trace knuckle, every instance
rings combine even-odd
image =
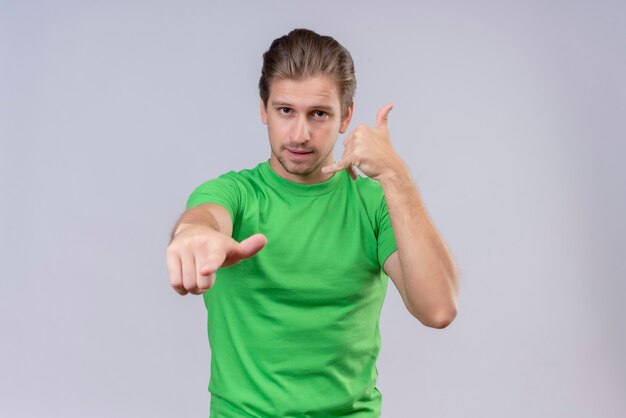
[[[175,285],[172,285],[172,287],[178,294],[183,295],[187,294],[187,292],[183,286],[181,285],[183,284],[179,284]]]
[[[202,292],[203,293],[207,291],[214,286],[214,281],[215,281],[213,277],[205,283],[202,283],[202,286],[198,286],[198,290]]]
[[[197,289],[197,285],[195,281],[196,280],[192,281],[194,282],[190,281],[184,284],[184,289],[189,292],[192,293]]]
[[[180,278],[180,275],[177,275],[170,273],[169,276],[169,280],[172,287],[181,286],[183,281],[181,276]]]
[[[219,262],[225,258],[225,252],[223,251],[218,250],[216,251],[211,251],[207,253],[205,257],[205,261],[210,262]]]
[[[205,292],[210,289],[213,285],[215,281],[216,274],[214,273],[213,273],[206,276],[200,276],[200,280],[198,281],[198,285],[197,287],[201,292]]]
[[[195,236],[192,241],[194,245],[199,246],[206,246],[208,242],[208,239],[204,236]]]
[[[190,239],[186,239],[180,243],[180,247],[181,251],[190,251],[193,247],[193,241]]]
[[[167,256],[171,256],[178,255],[179,251],[178,246],[175,244],[173,243],[169,245],[168,246],[166,249],[166,254]]]

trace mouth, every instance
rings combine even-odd
[[[300,158],[304,158],[309,155],[314,153],[312,152],[314,151],[305,150],[301,150],[289,148],[285,148],[291,158],[296,158],[296,159]]]

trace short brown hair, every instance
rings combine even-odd
[[[345,114],[353,99],[356,87],[356,81],[353,61],[349,51],[330,36],[322,36],[308,29],[295,29],[287,34],[274,40],[269,48],[263,55],[263,62],[259,86],[260,95],[266,107],[270,93],[269,88],[272,81],[279,79],[287,79],[300,80],[318,75],[329,75],[335,78],[338,85],[342,111]]]

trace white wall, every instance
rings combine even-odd
[[[433,219],[454,254],[462,274],[459,317],[445,330],[426,329],[407,313],[391,281],[382,316],[383,346],[378,365],[384,418],[425,417],[626,417],[626,328],[620,303],[625,294],[626,176],[622,167],[626,135],[626,4],[616,1],[351,2],[283,2],[117,1],[0,1],[0,258],[0,415],[4,417],[195,417],[208,415],[209,352],[202,299],[178,296],[168,285],[164,258],[169,232],[194,187],[221,172],[249,167],[269,157],[265,127],[259,123],[257,86],[262,54],[273,39],[299,26],[334,36],[353,53],[358,81],[354,123],[373,123],[378,106],[390,101],[396,105],[389,118],[392,140],[411,170]]]

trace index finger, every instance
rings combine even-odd
[[[350,163],[343,160],[324,167],[320,170],[324,173],[334,173],[340,171],[349,167]]]

